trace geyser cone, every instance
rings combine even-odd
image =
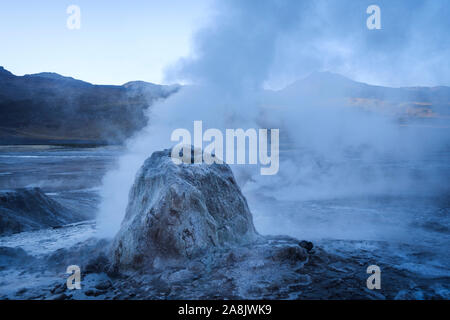
[[[138,172],[133,186],[130,192],[126,214],[113,245],[113,263],[118,268],[137,268],[143,265],[152,266],[156,262],[189,259],[210,249],[252,242],[259,237],[254,227],[252,215],[229,166],[225,164],[214,164],[210,165],[205,163],[191,164],[184,163],[177,165],[171,160],[171,149],[153,153],[144,163]]]

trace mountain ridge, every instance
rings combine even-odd
[[[164,99],[177,92],[181,85],[160,85],[139,80],[126,82],[122,85],[98,85],[51,72],[45,72],[17,76],[0,66],[0,109],[2,116],[0,120],[0,144],[69,144],[82,145],[121,144],[128,138],[147,124],[146,111],[157,99]],[[402,121],[414,119],[440,119],[441,122],[450,119],[450,87],[445,86],[427,87],[402,87],[396,88],[377,86],[355,81],[339,74],[328,72],[315,72],[304,78],[295,81],[281,90],[274,91],[266,90],[265,103],[270,106],[275,105],[292,104],[303,105],[312,101],[329,106],[337,105],[360,108],[372,112],[377,112],[396,117]]]
[[[380,113],[398,118],[403,122],[418,119],[450,119],[450,87],[444,86],[427,87],[419,86],[397,88],[373,85],[352,80],[344,76],[328,72],[315,72],[304,78],[295,81],[284,88],[276,91],[272,91],[268,96],[269,105],[294,103],[300,105],[307,104],[329,106],[356,107],[367,111]]]
[[[2,115],[0,119],[0,144],[120,144],[137,131],[146,125],[146,111],[157,99],[165,98],[179,90],[179,86],[165,86],[141,81],[138,89],[132,82],[125,85],[98,85],[58,74],[49,72],[17,76],[0,66],[0,108]]]

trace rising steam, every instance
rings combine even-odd
[[[178,128],[191,129],[195,120],[202,120],[205,128],[279,128],[281,145],[280,170],[276,176],[261,176],[258,169],[251,166],[233,166],[233,170],[244,192],[270,198],[274,201],[291,201],[379,194],[417,194],[427,192],[437,192],[443,179],[437,171],[429,171],[419,182],[407,166],[442,148],[448,141],[448,134],[399,126],[395,119],[374,113],[344,107],[341,102],[328,99],[329,92],[339,95],[338,88],[323,86],[317,95],[297,96],[281,91],[272,91],[267,88],[279,88],[312,72],[328,70],[346,75],[358,80],[368,80],[376,83],[401,85],[449,83],[450,71],[439,67],[448,59],[449,47],[427,37],[425,31],[437,32],[440,22],[430,23],[433,16],[442,14],[442,0],[419,5],[412,1],[378,1],[383,13],[383,31],[367,31],[365,10],[371,1],[260,1],[256,2],[229,0],[217,2],[213,22],[198,31],[193,38],[192,55],[167,69],[167,78],[189,84],[177,93],[151,107],[148,126],[127,142],[127,153],[119,160],[117,168],[105,176],[101,193],[102,201],[99,216],[100,236],[113,236],[118,230],[126,208],[129,191],[137,171],[145,159],[155,151],[168,148],[174,145],[170,140],[171,132]],[[397,14],[409,6],[417,6],[408,20],[415,21],[418,25],[404,23]],[[383,161],[406,164],[404,168],[372,165]],[[420,40],[427,43],[427,51],[422,50],[423,44]],[[256,219],[262,212],[254,212]]]

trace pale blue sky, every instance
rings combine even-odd
[[[135,79],[165,84],[164,70],[191,52],[198,60],[191,60],[180,70],[168,73],[172,81],[208,79],[234,82],[245,73],[245,77],[263,78],[276,87],[280,87],[313,71],[330,71],[339,73],[356,80],[375,84],[395,86],[416,85],[450,85],[450,0],[267,0],[127,0],[70,0],[8,1],[2,0],[0,7],[0,65],[18,75],[47,71],[54,72],[99,84],[121,84]],[[368,30],[366,26],[366,7],[375,3],[381,7],[382,30]],[[77,4],[81,9],[81,30],[69,30],[66,25],[68,5]],[[196,33],[197,28],[206,27],[202,32]],[[196,41],[191,41],[194,33]]]
[[[211,0],[197,0],[193,1],[179,0],[106,1],[102,0],[49,0],[29,1],[2,1],[0,8],[0,65],[17,75],[47,71],[58,73],[98,84],[122,84],[131,80],[142,80],[159,83],[163,82],[163,68],[189,52],[190,37],[197,26],[204,24],[208,16]],[[81,10],[81,30],[70,30],[65,26],[69,15],[65,12],[70,4],[78,5]]]

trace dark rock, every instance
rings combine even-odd
[[[113,286],[112,285],[111,281],[107,280],[105,280],[101,282],[96,285],[95,288],[99,290],[104,291],[109,289]]]
[[[275,252],[274,256],[274,260],[287,261],[294,262],[302,262],[307,260],[308,256],[306,250],[301,247],[297,246],[283,246],[279,248]]]
[[[51,288],[51,293],[56,294],[60,294],[66,291],[66,284],[59,284],[56,286],[52,289]]]
[[[16,248],[10,247],[1,246],[0,249],[0,257],[5,257],[17,259],[18,258],[25,258],[29,257],[25,250],[19,247],[14,247]]]
[[[70,296],[72,295],[67,295],[64,293],[60,293],[62,294],[57,295],[52,298],[52,300],[66,300],[72,297]]]
[[[0,235],[6,235],[20,232],[60,226],[79,221],[86,220],[85,216],[74,212],[64,207],[60,204],[43,193],[41,189],[37,188],[32,188],[28,189],[17,189],[13,191],[6,191],[0,192]]]
[[[92,296],[96,297],[100,295],[105,294],[105,291],[101,290],[98,290],[90,289],[86,291],[83,293],[87,296]]]
[[[23,288],[19,289],[16,293],[16,295],[20,296],[27,292],[28,289],[26,288]]]
[[[309,253],[313,248],[314,247],[313,243],[308,241],[303,240],[301,241],[300,241],[299,245],[303,248],[307,250]]]
[[[16,248],[8,247],[0,247],[0,266],[3,270],[4,269],[15,266],[19,266],[34,260],[34,257],[31,256],[26,253],[26,251],[21,248],[17,247]]]

